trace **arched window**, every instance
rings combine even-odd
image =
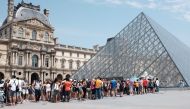
[[[18,33],[18,37],[24,37],[24,32],[23,28],[19,28]]]
[[[37,55],[33,55],[32,58],[32,67],[38,67],[38,56]]]
[[[69,69],[73,69],[73,60],[69,60]]]
[[[80,63],[81,63],[78,59],[77,64],[77,69],[81,68],[80,67]]]
[[[49,36],[48,32],[45,32],[45,37],[44,35],[45,42],[49,42]]]
[[[37,34],[36,30],[33,30],[32,33],[32,40],[36,40],[37,36]]]

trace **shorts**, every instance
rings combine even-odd
[[[78,90],[78,88],[74,87],[73,87],[72,91],[75,92],[79,91]]]
[[[17,96],[21,96],[22,95],[22,91],[18,91],[20,92],[17,92]]]
[[[10,94],[11,97],[16,97],[17,96],[17,92],[15,91],[11,91]]]
[[[51,89],[46,89],[46,93],[49,92],[51,92]]]
[[[23,89],[22,91],[23,95],[28,94],[29,94],[29,93],[28,89]]]
[[[54,90],[53,93],[54,97],[55,96],[59,94],[59,90]]]

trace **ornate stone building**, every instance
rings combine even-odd
[[[22,78],[26,78],[30,82],[38,78],[43,81],[47,79],[53,79],[57,77],[61,79],[67,74],[70,74],[74,72],[86,62],[93,56],[95,55],[96,51],[95,49],[90,49],[72,46],[57,44],[57,40],[54,36],[54,29],[50,23],[48,18],[49,14],[49,10],[44,9],[44,13],[40,13],[40,5],[36,6],[31,3],[24,3],[23,1],[16,6],[14,6],[14,0],[8,0],[8,15],[3,24],[0,28],[0,78],[10,78],[12,74]]]

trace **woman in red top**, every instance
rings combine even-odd
[[[147,93],[148,89],[148,80],[147,79],[143,79],[143,89],[144,89],[143,93]]]
[[[71,89],[72,83],[69,78],[66,78],[66,81],[64,82],[65,90],[64,101],[69,102],[70,98]]]

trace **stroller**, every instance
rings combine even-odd
[[[4,93],[4,82],[2,81],[0,81],[0,106],[1,108],[4,107],[4,102],[5,98]]]

